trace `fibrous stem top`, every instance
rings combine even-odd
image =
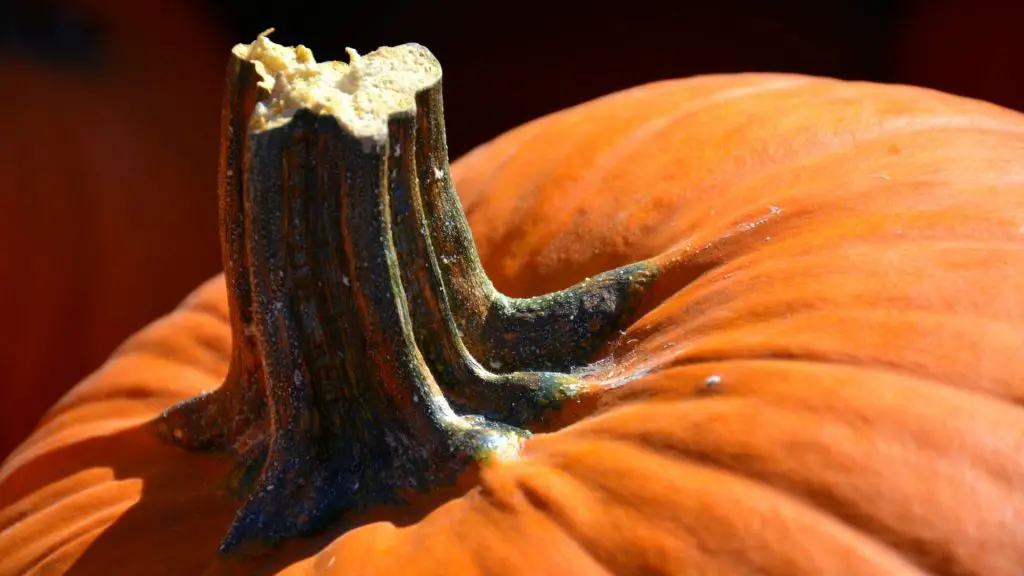
[[[434,85],[441,78],[441,67],[435,57],[423,46],[413,43],[392,47],[383,47],[363,56],[348,48],[349,63],[333,61],[317,63],[311,51],[304,46],[288,47],[269,41],[266,31],[250,44],[237,44],[232,51],[236,57],[253,63],[263,80],[260,84],[272,94],[257,105],[250,120],[250,131],[257,132],[285,124],[298,110],[307,109],[319,114],[334,116],[342,127],[368,145],[381,143],[386,139],[388,119],[391,115],[415,112],[415,94]]]

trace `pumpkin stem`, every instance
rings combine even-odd
[[[415,44],[381,49],[364,57],[351,52],[351,63],[316,63],[306,48],[285,49],[260,36],[253,44],[236,46],[230,59],[223,114],[219,190],[222,244],[233,340],[231,368],[222,388],[168,409],[157,422],[165,438],[188,449],[230,452],[240,463],[235,483],[245,499],[221,546],[225,552],[245,545],[271,545],[294,536],[316,532],[344,514],[402,501],[407,495],[454,483],[460,474],[483,462],[514,457],[529,432],[519,428],[538,424],[549,410],[589,389],[579,380],[560,371],[588,362],[633,310],[657,269],[644,263],[613,271],[553,295],[514,301],[498,294],[484,273],[449,175],[441,103],[440,67],[427,50]],[[483,368],[477,356],[511,370],[498,375]]]
[[[419,149],[423,201],[430,239],[457,325],[468,350],[487,366],[497,371],[550,370],[565,372],[585,365],[644,307],[649,306],[650,289],[660,275],[660,266],[651,259],[605,272],[558,292],[529,298],[508,298],[497,291],[484,271],[464,212],[450,177],[441,94],[439,87],[418,94]]]
[[[640,263],[607,272],[562,291],[534,298],[512,299],[498,293],[483,269],[464,213],[450,178],[440,82],[416,95],[416,126],[393,136],[396,150],[411,150],[416,153],[399,155],[400,182],[409,183],[394,190],[395,213],[410,215],[396,221],[395,231],[410,308],[418,344],[438,376],[441,387],[455,407],[516,426],[535,424],[564,400],[578,396],[591,388],[565,372],[586,365],[637,310],[646,289],[658,275],[653,263]]]

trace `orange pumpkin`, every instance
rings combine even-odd
[[[285,309],[296,302],[339,306],[341,318],[363,321],[364,375],[391,392],[401,389],[411,367],[381,353],[393,326],[372,322],[403,300],[376,297],[404,285],[410,295],[404,325],[462,301],[464,286],[452,279],[475,263],[450,260],[460,217],[430,204],[448,193],[437,86],[417,95],[416,117],[398,114],[389,125],[387,147],[345,148],[332,119],[299,110],[282,128],[238,136],[256,99],[252,67],[234,58],[224,120],[222,227],[230,299],[222,277],[194,291],[179,309],[132,337],[109,362],[56,404],[39,428],[0,468],[0,574],[1018,574],[1024,564],[1024,370],[1013,359],[1024,343],[1024,116],[983,102],[903,87],[774,74],[708,76],[648,84],[536,120],[468,154],[451,169],[483,264],[496,287],[514,298],[568,288],[592,294],[604,270],[642,263],[651,274],[631,286],[634,314],[607,331],[595,321],[581,328],[581,340],[602,333],[603,345],[585,366],[557,367],[579,345],[554,329],[543,347],[513,329],[506,353],[481,362],[499,374],[501,358],[563,371],[585,387],[578,397],[559,398],[561,411],[532,421],[545,431],[526,439],[518,456],[466,467],[479,473],[459,476],[455,495],[433,485],[425,496],[395,491],[400,498],[341,515],[315,534],[218,552],[230,527],[273,538],[301,527],[320,511],[276,508],[281,488],[266,480],[280,477],[293,496],[317,493],[322,462],[278,450],[281,436],[300,454],[309,435],[365,416],[360,407],[331,425],[273,378],[290,357],[332,327],[323,313]],[[391,177],[421,190],[432,269],[447,272],[392,276],[391,288],[366,285],[375,257],[361,260],[354,249],[379,239],[363,230],[348,210],[372,193],[344,187],[338,214],[346,232],[339,245],[311,235],[307,241],[326,251],[340,251],[354,308],[312,296],[294,300],[302,268],[275,269],[302,246],[286,221],[304,233],[329,234],[291,211],[324,185],[302,178],[305,154],[336,160],[358,178],[388,179],[383,165],[400,171]],[[273,399],[269,426],[247,396],[222,392],[252,373]],[[258,491],[239,494],[238,455],[270,454],[256,461]],[[473,354],[494,347],[470,321],[458,327]],[[402,181],[407,153],[441,164]],[[403,244],[388,262],[423,264],[417,243]],[[410,285],[435,290],[446,301],[418,308]],[[418,332],[405,339],[429,359],[434,352]],[[439,377],[443,395],[477,400]],[[381,426],[361,437],[367,446],[394,432]],[[284,152],[289,178],[269,183]],[[415,410],[408,397],[394,396],[398,412]],[[296,371],[295,384],[324,381]]]

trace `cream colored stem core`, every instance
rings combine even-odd
[[[274,43],[267,38],[268,31],[262,34],[252,44],[237,44],[232,51],[236,57],[252,62],[263,79],[260,85],[270,91],[270,97],[257,104],[250,121],[250,131],[254,133],[284,125],[298,110],[307,109],[317,114],[334,116],[342,127],[361,140],[366,148],[380,145],[386,141],[388,120],[393,115],[415,113],[415,97],[417,93],[434,85],[441,77],[441,67],[435,57],[423,46],[413,43],[392,47],[382,47],[364,56],[348,48],[349,63],[333,61],[317,63],[311,51],[304,46],[288,47]]]

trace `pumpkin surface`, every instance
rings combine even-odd
[[[480,147],[456,163],[452,171],[483,262],[496,287],[512,296],[528,296],[557,290],[606,270],[648,258],[661,257],[665,271],[655,287],[663,300],[615,337],[599,360],[582,372],[621,383],[573,425],[529,438],[519,459],[486,467],[467,493],[425,510],[375,510],[359,526],[289,542],[244,569],[279,574],[1018,574],[1024,563],[1024,411],[1024,371],[1016,360],[1024,332],[1024,116],[992,105],[922,89],[773,74],[743,74],[664,81],[624,91],[539,119]],[[224,279],[203,284],[179,308],[129,339],[104,366],[66,395],[0,469],[0,574],[214,574],[238,569],[217,550],[239,502],[222,488],[231,463],[218,456],[186,451],[158,440],[149,423],[172,404],[221,385],[232,353]]]

